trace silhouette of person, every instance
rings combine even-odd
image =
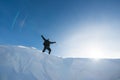
[[[48,40],[50,39],[45,39],[43,35],[41,35],[41,36],[44,41],[43,46],[44,44],[44,47],[42,51],[43,52],[45,52],[46,48],[49,52],[50,55],[51,52],[50,44],[56,43],[57,42],[52,42]]]

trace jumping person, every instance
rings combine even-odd
[[[41,35],[41,36],[44,41],[43,46],[44,44],[44,47],[42,51],[43,52],[45,52],[46,48],[49,52],[50,55],[51,52],[50,44],[56,43],[57,42],[52,42],[48,40],[50,39],[45,39],[43,35]]]

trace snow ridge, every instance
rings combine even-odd
[[[51,55],[48,55],[43,53],[39,50],[36,49],[32,47],[18,46],[7,46],[1,45],[0,48],[0,80],[120,80],[120,60],[118,59],[106,59],[96,62],[90,59],[72,58],[62,58]]]

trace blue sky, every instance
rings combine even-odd
[[[50,38],[51,41],[56,41],[57,43],[53,45],[51,45],[52,50],[52,54],[55,55],[65,57],[85,57],[106,58],[119,58],[120,56],[120,34],[120,4],[119,6],[120,2],[119,0],[0,0],[0,44],[3,45],[21,45],[26,46],[35,47],[38,49],[42,50],[43,47],[42,42],[43,42],[40,36],[43,35],[47,38]]]

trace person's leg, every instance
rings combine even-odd
[[[46,48],[45,46],[42,51],[43,52],[45,52]]]
[[[46,48],[48,49],[50,55],[51,51],[51,48],[50,47]]]

